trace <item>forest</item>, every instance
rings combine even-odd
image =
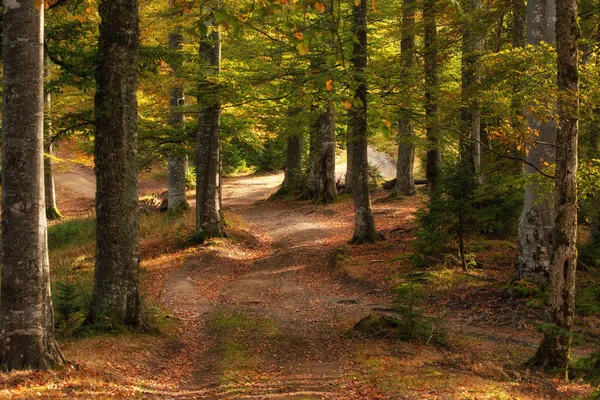
[[[600,2],[596,0],[246,0],[5,0],[1,7],[2,135],[1,139],[0,398],[351,399],[600,399]]]

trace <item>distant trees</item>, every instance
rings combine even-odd
[[[7,370],[24,369],[47,369],[64,361],[54,337],[54,321],[50,287],[50,275],[47,248],[43,163],[44,87],[43,32],[43,8],[33,0],[5,3],[3,13],[4,26],[3,69],[2,173],[2,236],[0,306],[0,365]]]
[[[121,326],[139,327],[143,324],[139,287],[139,235],[137,179],[137,101],[139,34],[138,23],[138,5],[136,0],[105,0],[98,6],[101,20],[98,47],[98,62],[96,74],[95,117],[95,148],[94,155],[97,186],[96,195],[96,257],[92,303],[87,322]]]

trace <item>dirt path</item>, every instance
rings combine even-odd
[[[174,362],[184,364],[190,353],[195,351],[192,376],[176,395],[187,398],[351,398],[342,375],[342,362],[352,343],[345,333],[378,299],[375,294],[340,281],[331,270],[333,251],[329,243],[331,230],[314,215],[314,206],[299,206],[293,209],[283,203],[264,202],[282,180],[281,174],[261,177],[247,177],[227,181],[224,190],[227,208],[255,237],[247,240],[243,249],[231,244],[229,250],[208,249],[202,256],[190,258],[168,281],[164,300],[185,325],[182,332],[182,343]]]

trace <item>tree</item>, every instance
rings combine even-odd
[[[34,0],[4,3],[3,18],[4,22],[3,71],[2,172],[2,235],[0,305],[0,365],[9,370],[26,369],[46,369],[65,362],[54,337],[54,320],[51,296],[44,199],[43,146],[44,73],[43,46],[43,9]]]
[[[413,174],[414,162],[414,127],[407,108],[400,109],[401,115],[398,122],[398,151],[397,166],[396,183],[391,196],[405,195],[410,196],[416,193]],[[415,5],[414,0],[404,0],[402,10],[402,21],[401,55],[402,73],[404,81],[404,88],[405,93],[409,93],[411,89],[415,41]]]
[[[96,193],[96,258],[91,309],[87,319],[88,323],[104,323],[114,326],[124,326],[137,327],[143,325],[138,276],[139,264],[138,200],[137,185],[137,100],[139,39],[138,16],[138,5],[136,0],[104,0],[99,7],[100,23],[98,48],[99,56],[96,73],[95,118],[95,146],[94,155],[97,186]]]
[[[53,149],[52,126],[49,116],[51,109],[51,92],[45,88],[44,91],[45,118],[44,131],[44,149],[45,153],[44,160],[44,183],[45,203],[46,215],[47,219],[59,219],[63,217],[57,207],[53,168]],[[51,74],[50,69],[50,60],[46,55],[44,58],[44,75],[47,81],[49,79]]]
[[[436,0],[424,0],[423,7],[424,48],[425,90],[426,135],[427,141],[426,174],[429,192],[434,193],[437,187],[439,172],[439,166],[441,162],[440,137],[440,132],[438,124],[438,95],[439,91],[438,68],[438,55],[437,32],[436,9]]]
[[[335,177],[335,111],[331,100],[325,100],[324,109],[317,108],[312,114],[313,121],[311,125],[310,140],[310,149],[309,172],[307,186],[303,196],[304,199],[310,199],[317,203],[334,203],[337,197],[337,193]]]
[[[543,189],[543,183],[539,182],[538,170],[543,169],[546,163],[553,163],[555,159],[556,123],[550,119],[542,120],[529,112],[528,118],[529,126],[532,131],[537,133],[537,141],[528,149],[526,173],[532,181],[526,186],[524,206],[519,223],[519,255],[517,263],[517,275],[519,279],[528,279],[536,281],[544,281],[550,278],[550,235],[554,222],[554,211],[549,196],[545,195]],[[555,44],[555,23],[556,13],[554,0],[528,0],[528,26],[527,43],[533,45],[538,45],[542,42],[549,44]]]
[[[367,7],[366,0],[355,2],[353,9],[353,16],[355,41],[353,47],[352,61],[355,87],[355,94],[350,112],[352,121],[351,140],[352,150],[352,170],[355,220],[353,237],[350,242],[354,244],[371,243],[382,240],[383,236],[377,232],[371,207],[368,184],[367,130],[367,83],[365,75],[365,71],[367,64]]]
[[[175,213],[182,209],[188,209],[189,205],[186,198],[186,176],[188,165],[187,155],[183,154],[173,154],[168,157],[168,210]],[[184,105],[184,90],[181,84],[177,83],[170,88],[169,97],[169,104],[170,108],[169,123],[173,129],[182,129],[184,121],[184,114],[176,109]],[[169,33],[169,50],[174,53],[181,51],[183,40],[183,34],[176,32]],[[172,62],[171,66],[174,72],[175,80],[179,78],[178,73],[181,67],[179,62]],[[169,7],[173,8],[175,5],[173,0],[169,0]]]
[[[291,107],[288,113],[288,117],[284,123],[286,139],[287,143],[286,148],[286,157],[284,179],[280,188],[276,194],[283,195],[298,194],[302,189],[303,183],[303,173],[302,169],[303,163],[303,142],[304,144],[302,113],[303,109],[300,107]]]
[[[481,76],[479,64],[483,48],[483,40],[481,36],[478,21],[481,5],[481,0],[464,0],[463,5],[462,40],[462,59],[461,68],[462,72],[461,95],[461,120],[462,124],[460,145],[461,149],[461,162],[474,174],[479,174],[481,165],[481,106],[479,102],[477,90]]]
[[[213,19],[207,22],[207,27],[210,31],[200,39],[200,56],[205,73],[201,80],[198,102],[200,106],[197,135],[197,175],[196,196],[197,200],[196,217],[196,234],[199,238],[224,236],[224,232],[220,212],[219,190],[220,184],[220,142],[221,102],[218,83],[215,79],[219,75],[221,67],[221,35]],[[209,78],[214,78],[210,82]]]
[[[531,363],[549,370],[558,368],[565,369],[568,363],[575,308],[576,265],[577,259],[576,239],[577,235],[577,178],[578,156],[578,116],[579,110],[577,44],[578,33],[576,0],[556,0],[556,32],[558,99],[557,104],[559,121],[556,148],[556,163],[554,201],[555,211],[555,222],[552,231],[552,242],[550,262],[551,280],[550,296],[549,300],[553,327],[546,329],[542,343]]]

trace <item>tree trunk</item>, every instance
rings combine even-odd
[[[440,135],[437,117],[438,109],[439,79],[438,81],[438,68],[436,6],[436,0],[424,0],[423,9],[424,41],[425,96],[426,130],[426,135],[428,147],[426,165],[426,177],[428,181],[428,189],[430,193],[434,193],[437,188],[439,173],[439,168],[441,161]]]
[[[313,122],[311,126],[309,164],[307,186],[302,197],[304,199],[309,199],[316,203],[332,203],[336,201],[337,195],[335,176],[335,117],[333,105],[330,101],[327,101],[323,110],[316,111]]]
[[[519,223],[519,255],[517,263],[517,275],[519,279],[527,279],[535,281],[545,281],[550,278],[550,233],[554,224],[554,211],[549,196],[545,195],[542,184],[537,182],[532,178],[533,182],[526,185],[524,206]],[[555,35],[554,24],[556,13],[554,0],[529,0],[528,5],[528,44],[537,45],[543,41],[549,44],[555,44]],[[527,155],[527,162],[544,169],[544,163],[554,163],[555,157],[556,129],[556,123],[551,120],[542,121],[530,114],[528,118],[530,129],[539,132],[539,142],[531,146]],[[526,173],[531,176],[536,175],[538,171],[531,165],[526,165]]]
[[[352,136],[353,138],[352,130],[353,120],[352,113],[349,109],[348,114],[347,132],[346,143],[347,156],[346,167],[346,173],[344,181],[344,192],[349,194],[353,193],[353,185],[352,187],[353,180],[353,176],[352,172],[353,166],[353,157],[352,153],[353,145]]]
[[[396,185],[391,195],[391,197],[402,195],[410,196],[416,193],[413,176],[415,147],[413,142],[415,137],[413,124],[409,114],[409,110],[405,107],[400,110],[401,116],[398,122],[398,152],[396,178]],[[413,79],[412,75],[415,41],[415,7],[414,0],[405,0],[403,5],[401,52],[402,75],[405,80],[403,89],[406,94],[410,93]]]
[[[201,106],[197,134],[197,177],[196,194],[197,198],[196,221],[196,235],[201,239],[208,237],[219,237],[224,235],[220,209],[219,189],[220,185],[220,129],[221,103],[218,85],[208,80],[210,76],[215,76],[220,73],[221,53],[221,37],[218,27],[211,25],[209,34],[201,40],[200,49],[200,56],[206,66],[205,75],[201,84],[199,102]]]
[[[302,131],[296,124],[298,115],[302,113],[302,108],[291,108],[286,123],[286,134],[287,138],[286,159],[284,180],[281,187],[276,194],[283,195],[298,194],[302,188],[303,184],[302,157],[303,159],[303,136]]]
[[[352,168],[354,199],[355,222],[354,233],[350,243],[354,244],[373,243],[384,238],[376,230],[369,194],[368,185],[369,178],[368,174],[367,137],[367,84],[365,74],[367,63],[367,7],[366,0],[360,0],[360,4],[353,6],[354,32],[356,39],[353,48],[352,60],[356,90],[353,105],[350,110],[352,118]]]
[[[189,205],[186,198],[186,175],[188,167],[188,161],[187,156],[169,156],[168,161],[168,211],[172,213],[177,213],[183,210],[189,209]]]
[[[7,370],[26,369],[47,369],[64,361],[54,337],[54,321],[51,295],[44,202],[43,139],[44,78],[43,65],[43,9],[34,0],[4,3],[4,5],[3,90],[2,156],[2,235],[0,305],[0,365]]]
[[[172,213],[177,213],[181,210],[186,210],[190,208],[186,198],[186,175],[188,164],[187,156],[183,154],[174,154],[168,157],[168,210]],[[175,129],[182,129],[184,121],[184,114],[176,109],[184,105],[184,87],[178,84],[170,88],[170,95],[169,104],[170,108],[169,125]],[[183,37],[180,33],[169,33],[169,50],[173,53],[179,52],[182,49]],[[174,62],[171,66],[176,77],[181,67],[179,62]],[[169,0],[169,7],[173,9],[174,5],[173,0]]]
[[[96,131],[95,138],[95,170],[97,183],[96,198],[97,229],[96,260],[91,309],[87,321],[118,326],[124,325],[134,327],[142,325],[142,313],[139,289],[139,237],[137,177],[137,107],[138,55],[139,48],[138,5],[136,0],[104,0],[99,7],[100,22],[99,57],[96,73],[97,90],[95,98]]]
[[[46,217],[51,220],[63,218],[58,209],[56,202],[56,194],[53,173],[53,150],[52,125],[49,117],[51,110],[51,91],[44,89],[44,106],[45,110],[44,127],[44,185],[45,201]],[[46,80],[50,80],[50,60],[46,55],[44,58],[44,76]]]
[[[333,203],[337,200],[337,195],[335,171],[335,110],[332,103],[328,102],[324,111],[319,116],[320,145],[319,160],[320,165],[319,170],[320,174],[319,179],[319,192],[317,200],[318,203]]]
[[[50,220],[63,218],[57,207],[55,186],[53,176],[53,146],[51,142],[49,142],[45,145],[44,168],[44,181],[45,203],[46,217]]]
[[[567,369],[575,309],[575,296],[577,251],[576,247],[577,227],[577,184],[578,142],[578,115],[579,107],[578,90],[577,39],[578,33],[576,0],[556,0],[556,36],[558,83],[558,106],[559,126],[557,138],[555,184],[555,223],[552,235],[550,304],[552,321],[556,329],[546,330],[541,344],[531,364],[543,367],[547,370]]]
[[[461,161],[468,170],[474,174],[479,174],[481,165],[481,108],[477,94],[480,77],[480,71],[479,62],[483,48],[483,41],[480,34],[481,28],[478,21],[481,5],[481,0],[464,0],[463,4],[464,18],[462,25],[462,55],[461,114],[462,125],[460,141]]]
[[[320,127],[320,113],[314,105],[311,110],[311,119],[309,137],[309,155],[307,173],[306,187],[302,196],[302,200],[313,200],[318,199],[321,172],[320,171],[321,165],[319,161],[320,157],[321,140],[320,136],[321,132]]]

